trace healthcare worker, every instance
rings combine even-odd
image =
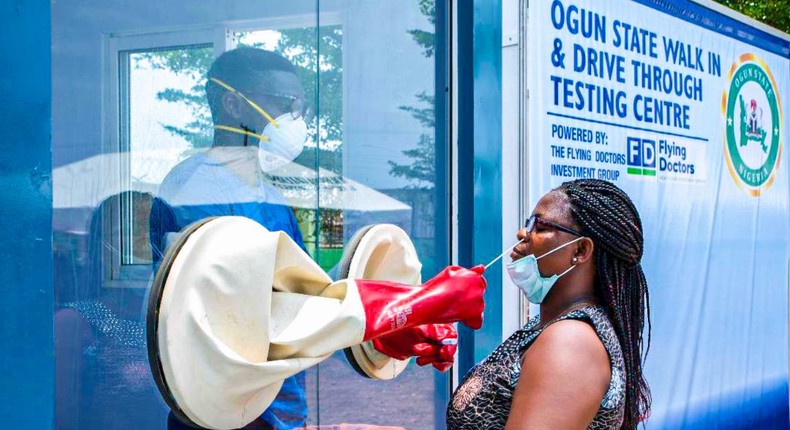
[[[206,91],[214,125],[214,139],[212,147],[179,163],[167,175],[151,208],[150,231],[155,269],[160,265],[169,245],[175,243],[184,228],[198,221],[217,216],[239,216],[253,220],[272,232],[284,232],[304,251],[304,243],[293,210],[270,179],[278,170],[292,162],[302,152],[307,136],[307,125],[312,116],[305,99],[305,94],[294,67],[287,59],[273,52],[250,48],[239,48],[225,53],[216,59],[208,72]],[[435,321],[430,319],[451,308],[440,306],[432,311],[420,312],[425,303],[440,303],[427,296],[428,301],[418,298],[423,293],[408,286],[387,288],[362,281],[358,283],[368,317],[364,340],[373,342],[374,349],[397,360],[417,355],[420,365],[432,364],[439,370],[447,370],[452,363],[457,334],[451,322],[463,321],[477,329],[482,323],[484,281],[481,268],[471,270],[451,266],[423,285],[433,285],[433,291],[445,291],[444,297],[456,297],[455,305],[468,303],[458,300],[453,288],[470,292],[469,302],[474,304]],[[275,399],[262,415],[244,428],[295,428],[304,426],[308,415],[304,371],[286,379]],[[403,318],[413,321],[424,320],[427,324],[410,324],[392,333],[388,317],[396,308]],[[168,424],[171,429],[190,428],[171,413]]]
[[[306,106],[305,94],[294,67],[287,59],[273,52],[249,48],[241,48],[226,52],[216,59],[207,74],[206,92],[214,126],[214,140],[211,148],[186,159],[174,167],[163,181],[151,209],[150,231],[155,267],[160,263],[167,246],[182,229],[196,221],[209,217],[231,215],[242,216],[256,221],[271,231],[283,231],[304,249],[303,239],[293,212],[280,192],[265,179],[265,174],[294,160],[302,151],[307,135],[307,123],[312,117]],[[307,416],[304,372],[287,379],[273,404],[254,425],[265,428],[289,428],[303,426]],[[170,428],[184,427],[170,415]]]

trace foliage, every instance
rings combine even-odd
[[[432,33],[417,29],[413,29],[407,31],[412,37],[418,45],[424,49],[424,55],[429,58],[433,56],[434,52],[434,34]],[[422,14],[427,17],[430,23],[435,26],[435,0],[419,0],[419,7]]]
[[[790,33],[790,0],[716,0],[717,2],[752,18],[782,31],[786,33]]]
[[[172,134],[181,137],[191,144],[192,148],[203,148],[211,146],[213,124],[205,96],[204,84],[206,75],[213,59],[212,49],[209,45],[171,50],[157,50],[137,54],[140,61],[136,63],[138,68],[147,61],[151,68],[155,70],[166,70],[189,79],[195,83],[186,90],[178,88],[168,88],[157,94],[157,99],[173,103],[181,103],[189,110],[192,120],[181,127],[169,124],[162,124],[163,128]]]
[[[435,177],[435,168],[434,163],[435,155],[435,145],[433,136],[424,133],[420,135],[416,148],[402,151],[404,155],[414,160],[412,164],[405,164],[403,165],[388,161],[390,165],[390,172],[393,176],[406,178],[418,184],[413,188],[433,188]]]
[[[404,155],[413,160],[412,164],[399,164],[388,160],[391,175],[409,180],[412,188],[425,189],[433,188],[435,181],[435,139],[433,133],[435,129],[435,96],[424,91],[416,96],[421,107],[407,106],[399,106],[401,110],[408,112],[424,126],[429,132],[420,135],[416,148],[402,151]],[[430,58],[434,55],[435,43],[435,33],[414,29],[408,31],[416,43],[421,47],[426,58]],[[428,19],[431,24],[435,24],[435,0],[419,0],[420,11]]]
[[[410,164],[401,165],[392,161],[388,162],[390,166],[390,172],[393,176],[405,178],[416,184],[413,188],[432,188],[435,180],[435,141],[432,134],[422,133],[419,138],[416,148],[402,151],[403,154],[414,161]],[[423,92],[415,96],[425,107],[400,106],[400,109],[411,113],[426,129],[433,130],[435,125],[434,97]]]

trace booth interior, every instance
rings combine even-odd
[[[369,224],[391,223],[408,232],[422,264],[422,279],[429,279],[450,261],[445,222],[435,216],[448,210],[444,161],[434,156],[445,142],[436,139],[435,94],[437,53],[434,0],[302,0],[263,3],[251,0],[185,3],[144,0],[140,2],[64,0],[52,3],[52,67],[53,223],[55,270],[56,428],[69,429],[152,429],[168,427],[168,410],[153,382],[146,354],[145,323],[146,302],[158,263],[179,223],[161,215],[161,204],[171,208],[169,215],[182,222],[205,215],[238,215],[250,217],[272,230],[286,229],[330,277],[353,234]],[[415,429],[441,427],[449,388],[448,376],[411,364],[401,376],[388,382],[362,378],[339,353],[299,375],[295,382],[305,394],[306,426],[353,424],[363,428],[381,426]],[[223,125],[213,113],[207,92],[209,70],[220,55],[239,48],[275,52],[293,66],[304,97],[279,93],[276,79],[266,79],[260,94],[244,93],[245,82],[222,82],[249,98],[279,106],[306,121],[306,143],[287,161],[267,170],[246,146],[237,151],[219,143]],[[211,175],[191,187],[183,185],[202,173]],[[212,170],[193,168],[198,161],[212,163]],[[249,147],[258,147],[253,136]]]

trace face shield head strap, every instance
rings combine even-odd
[[[243,99],[254,109],[267,119],[275,128],[279,128],[279,125],[271,115],[267,113],[264,109],[237,90],[219,79],[214,77],[210,77],[209,80],[219,85],[225,89],[239,96]]]

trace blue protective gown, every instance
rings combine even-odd
[[[304,250],[304,242],[293,211],[287,204],[281,193],[265,181],[257,162],[257,147],[216,147],[205,152],[192,156],[174,167],[161,184],[158,197],[153,202],[150,217],[150,238],[153,250],[154,266],[158,266],[173,235],[192,223],[208,217],[234,215],[252,219],[271,231],[284,231]],[[274,428],[279,429],[303,427],[308,415],[305,390],[305,376],[303,372],[286,379],[277,397],[261,417],[245,428]],[[170,417],[168,428],[187,428]]]

